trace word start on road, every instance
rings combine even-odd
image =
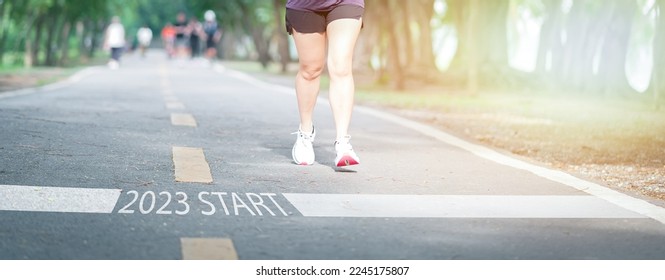
[[[190,213],[191,209],[190,205],[192,201],[201,208],[200,213],[207,216],[217,215],[238,216],[242,215],[261,216],[289,216],[274,198],[278,195],[274,193],[244,193],[244,194],[232,192],[199,192],[196,198],[191,198],[184,192],[175,192],[175,194],[165,191],[157,193],[152,191],[148,191],[141,193],[135,190],[131,190],[124,194],[131,197],[129,202],[119,209],[117,213],[124,214],[132,214],[136,213],[147,214],[170,215],[186,215]]]

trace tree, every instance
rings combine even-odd
[[[415,54],[415,58],[416,60],[414,64],[419,70],[427,72],[436,72],[435,57],[433,49],[431,21],[434,15],[434,0],[419,0],[417,5],[414,7],[415,21],[418,31],[418,36],[410,39],[414,42],[410,43],[418,47]]]
[[[513,74],[509,67],[508,61],[507,32],[506,23],[509,5],[509,1],[484,1],[448,0],[449,6],[454,18],[454,26],[457,31],[458,45],[456,53],[451,64],[451,72],[467,73],[466,78],[477,76],[478,83],[493,84],[501,84]],[[467,68],[470,67],[477,67],[477,70]]]
[[[385,80],[391,81],[391,85],[398,90],[403,90],[405,87],[405,77],[401,63],[399,53],[400,51],[399,46],[397,26],[392,22],[392,18],[396,18],[396,16],[399,12],[399,3],[394,0],[385,0],[380,4],[377,7],[382,15],[380,23],[379,23],[383,30],[382,35],[382,40],[385,45],[384,49],[387,54],[385,67],[387,71],[383,72],[390,77],[384,77]]]
[[[464,26],[466,27],[465,44],[469,49],[465,54],[468,56],[464,59],[468,62],[467,73],[467,91],[470,95],[474,95],[478,93],[479,82],[480,62],[478,47],[479,43],[477,40],[477,36],[472,36],[479,31],[479,4],[478,0],[469,0],[468,13],[467,15],[468,19]]]
[[[434,83],[463,87],[474,93],[485,87],[513,87],[526,84],[543,88],[550,87],[585,93],[631,92],[625,71],[630,37],[640,32],[642,42],[650,41],[650,30],[643,31],[648,16],[637,11],[652,4],[657,17],[653,59],[654,65],[650,88],[655,99],[661,98],[665,82],[665,17],[661,15],[665,0],[495,0],[489,1],[471,0],[366,0],[363,29],[357,43],[354,72],[374,75],[378,83],[397,89],[404,89],[410,86]],[[282,71],[286,71],[290,58],[288,39],[283,27],[285,0],[196,0],[0,0],[0,62],[5,53],[24,54],[23,65],[67,65],[73,52],[78,52],[80,58],[93,57],[105,27],[112,15],[120,15],[130,37],[141,24],[148,24],[156,34],[166,22],[172,21],[179,10],[199,18],[208,9],[215,11],[219,25],[224,30],[220,53],[233,58],[255,59],[265,67],[273,61],[280,63]],[[514,22],[517,8],[530,11],[542,20],[535,73],[520,72],[510,67],[508,48],[510,41],[508,24]],[[458,46],[449,69],[444,74],[438,70],[435,63],[438,50],[433,49],[434,33],[442,26],[454,28]],[[435,14],[441,6],[445,4],[445,15]],[[642,24],[633,26],[637,19]]]
[[[11,3],[8,1],[4,1],[0,0],[0,57],[0,62],[4,61],[3,60],[5,49],[6,42],[8,38],[8,30],[10,25],[9,22],[9,15],[11,12]]]
[[[656,33],[653,44],[654,53],[653,60],[653,68],[651,80],[651,90],[653,93],[653,97],[657,104],[662,102],[663,92],[665,92],[665,0],[656,0],[656,11],[657,15],[656,22]]]
[[[286,0],[273,0],[273,17],[275,22],[274,37],[277,42],[279,59],[281,66],[281,72],[286,74],[288,65],[290,61],[290,53],[288,39],[287,34],[284,29],[285,24],[284,19],[284,8],[286,4]]]
[[[607,94],[613,91],[630,92],[631,90],[625,71],[627,53],[633,19],[637,10],[637,5],[635,0],[613,0],[609,6],[611,7],[609,23],[605,29],[600,52],[599,76],[604,85],[603,92]]]
[[[537,58],[536,70],[539,74],[544,76],[551,72],[553,67],[551,64],[561,61],[560,57],[563,50],[561,35],[561,31],[563,27],[563,19],[564,15],[561,8],[562,4],[562,0],[542,0],[544,8],[543,21],[541,28]],[[548,61],[550,64],[548,67]]]

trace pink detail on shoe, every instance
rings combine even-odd
[[[360,164],[352,157],[348,155],[344,155],[337,163],[337,167],[338,167],[354,165]]]

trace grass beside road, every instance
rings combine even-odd
[[[89,66],[96,65],[100,65],[105,63],[107,59],[107,55],[102,52],[97,52],[96,56],[92,59],[84,62],[83,61],[66,67],[47,67],[37,66],[39,67],[26,68],[21,65],[13,64],[0,65],[0,94],[5,91],[17,90],[23,88],[38,87],[57,82],[65,79],[82,69]]]
[[[9,91],[23,88],[38,87],[59,81],[67,78],[82,68],[83,67],[63,68],[52,68],[40,67],[38,68],[23,69],[23,68],[10,70],[6,69],[0,70],[0,94],[4,91]]]

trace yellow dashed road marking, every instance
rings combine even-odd
[[[212,183],[213,181],[210,169],[203,152],[203,149],[199,148],[179,147],[173,147],[173,160],[175,168],[175,180],[178,182]]]
[[[171,116],[171,121],[173,125],[178,126],[185,126],[196,127],[197,125],[196,121],[192,115],[190,114],[176,113],[172,113]]]
[[[177,97],[176,97],[173,95],[166,96],[165,94],[164,99],[166,103],[173,102],[179,102]]]
[[[186,107],[181,102],[177,102],[171,101],[166,103],[166,107],[169,109],[183,109]]]
[[[237,260],[238,258],[235,248],[231,239],[213,238],[181,238],[181,247],[183,260]]]
[[[163,89],[162,91],[162,95],[166,97],[169,96],[169,97],[171,96],[175,96],[172,91],[173,90],[167,89]]]

